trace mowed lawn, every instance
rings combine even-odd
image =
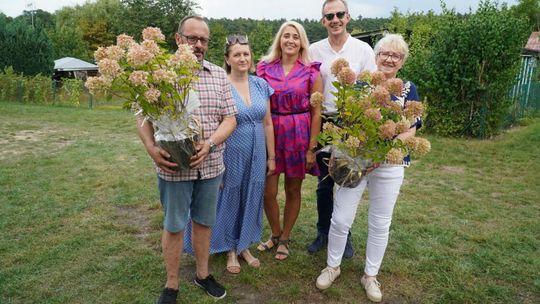
[[[165,280],[165,273],[160,251],[161,213],[154,172],[150,160],[136,135],[133,114],[114,107],[74,108],[28,105],[0,102],[0,303],[155,303]],[[450,139],[428,136],[432,143],[432,152],[406,170],[406,179],[396,207],[389,244],[379,277],[386,303],[540,303],[540,119],[534,119],[531,125],[512,129],[491,140]],[[278,263],[270,253],[259,254],[263,268],[254,271],[243,264],[241,275],[231,275],[224,272],[226,255],[211,256],[211,271],[228,288],[228,296],[220,303],[369,303],[359,283],[363,268],[367,221],[365,198],[358,210],[352,233],[356,255],[342,263],[342,276],[325,293],[316,289],[315,280],[326,261],[326,252],[309,255],[305,249],[316,233],[315,178],[307,178],[303,188],[302,209],[292,237],[290,259]],[[194,258],[185,256],[181,270],[180,303],[215,303],[190,282],[194,273]]]

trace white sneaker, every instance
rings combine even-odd
[[[361,280],[361,284],[362,284],[366,292],[368,299],[374,302],[380,302],[382,299],[382,294],[380,288],[381,284],[377,281],[376,277],[370,277],[362,276]]]
[[[326,268],[321,271],[321,273],[317,279],[316,283],[316,287],[321,290],[323,290],[329,288],[337,277],[339,277],[340,273],[340,266],[336,269],[332,267],[328,266]]]

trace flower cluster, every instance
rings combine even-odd
[[[175,53],[171,54],[163,47],[165,38],[159,28],[149,27],[144,29],[142,33],[143,41],[138,43],[130,36],[122,34],[117,37],[116,45],[105,47],[99,47],[94,54],[100,73],[99,77],[89,77],[85,85],[92,94],[101,93],[107,93],[118,96],[125,100],[125,107],[137,110],[137,113],[147,118],[155,120],[164,115],[174,118],[183,113],[187,106],[188,96],[193,81],[197,78],[193,71],[201,66],[190,47],[182,44]]]
[[[324,124],[323,129],[319,136],[319,142],[324,145],[333,145],[345,152],[352,157],[359,157],[376,163],[385,161],[392,164],[401,164],[405,155],[411,153],[415,156],[425,155],[430,149],[430,143],[426,139],[413,136],[403,141],[396,139],[397,135],[407,131],[418,118],[422,116],[424,108],[421,102],[408,100],[403,108],[400,103],[391,100],[392,95],[401,96],[403,88],[403,81],[397,78],[387,79],[381,71],[373,72],[365,71],[356,76],[351,69],[347,61],[340,58],[335,61],[331,67],[331,71],[338,80],[333,83],[337,90],[336,94],[336,105],[338,109],[337,118]]]
[[[310,105],[313,107],[321,106],[324,101],[324,95],[319,92],[315,92],[311,95],[310,100]]]

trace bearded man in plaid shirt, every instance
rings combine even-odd
[[[154,142],[152,123],[138,121],[138,133],[148,153],[154,161],[157,170],[160,198],[164,211],[164,227],[162,237],[162,247],[167,275],[167,281],[159,299],[158,303],[176,303],[178,291],[178,275],[183,247],[183,233],[190,216],[192,223],[192,243],[195,253],[196,265],[195,284],[205,290],[207,294],[216,299],[220,299],[226,296],[225,288],[209,274],[208,265],[211,228],[215,221],[217,197],[224,169],[223,158],[224,142],[235,129],[237,111],[225,71],[221,68],[205,60],[204,57],[207,50],[210,35],[208,26],[204,19],[198,16],[187,16],[180,22],[176,38],[177,44],[189,44],[203,67],[197,72],[199,79],[193,85],[199,96],[200,106],[194,113],[202,123],[204,137],[197,147],[196,154],[191,158],[190,169],[175,171],[170,169],[179,165],[168,161],[169,154]]]

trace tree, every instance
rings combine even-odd
[[[121,0],[123,8],[120,12],[118,30],[139,39],[142,31],[145,27],[150,26],[159,27],[167,38],[167,43],[171,49],[175,49],[176,45],[174,37],[180,20],[184,17],[193,13],[193,9],[199,7],[193,0]]]
[[[93,56],[89,50],[88,44],[84,39],[83,33],[81,27],[72,27],[64,25],[60,26],[57,26],[54,31],[49,32],[49,36],[53,45],[54,51],[54,58],[57,59],[64,57],[74,57],[89,61],[93,60]]]
[[[119,19],[118,17],[121,13],[122,7],[119,0],[98,0],[95,2],[86,2],[85,4],[72,7],[65,7],[56,12],[56,29],[59,30],[65,27],[70,27],[75,29],[73,33],[80,32],[87,48],[86,58],[93,58],[93,52],[100,46],[105,46],[114,43],[118,30]]]
[[[272,28],[267,24],[263,22],[258,22],[255,28],[249,35],[250,44],[251,46],[255,63],[260,60],[262,56],[266,55],[271,44],[273,40]]]
[[[511,8],[513,15],[517,17],[526,19],[528,24],[531,31],[540,31],[540,0],[519,0],[519,3]]]
[[[425,95],[428,99],[429,114],[425,123],[428,127],[443,135],[489,137],[499,132],[509,109],[508,91],[513,85],[519,66],[521,47],[527,36],[526,22],[513,16],[505,6],[498,8],[496,4],[488,0],[480,2],[477,12],[462,18],[453,11],[444,10],[439,29],[433,36],[423,82]]]
[[[208,47],[208,51],[206,57],[206,59],[215,64],[222,67],[224,60],[224,49],[225,41],[227,33],[223,25],[219,23],[213,23],[215,24],[209,25],[210,29],[210,41]]]
[[[23,14],[15,18],[14,20],[20,20],[27,23],[31,25],[33,24],[35,28],[41,28],[47,31],[48,30],[54,29],[55,22],[55,18],[53,14],[49,13],[49,12],[39,9],[34,11],[23,11]]]
[[[39,28],[34,29],[24,21],[18,20],[6,24],[0,27],[0,71],[7,67],[12,66],[15,71],[23,73],[27,75],[35,75],[41,73],[47,75],[51,75],[54,65],[52,54],[53,50],[52,45],[49,39],[43,30]]]

